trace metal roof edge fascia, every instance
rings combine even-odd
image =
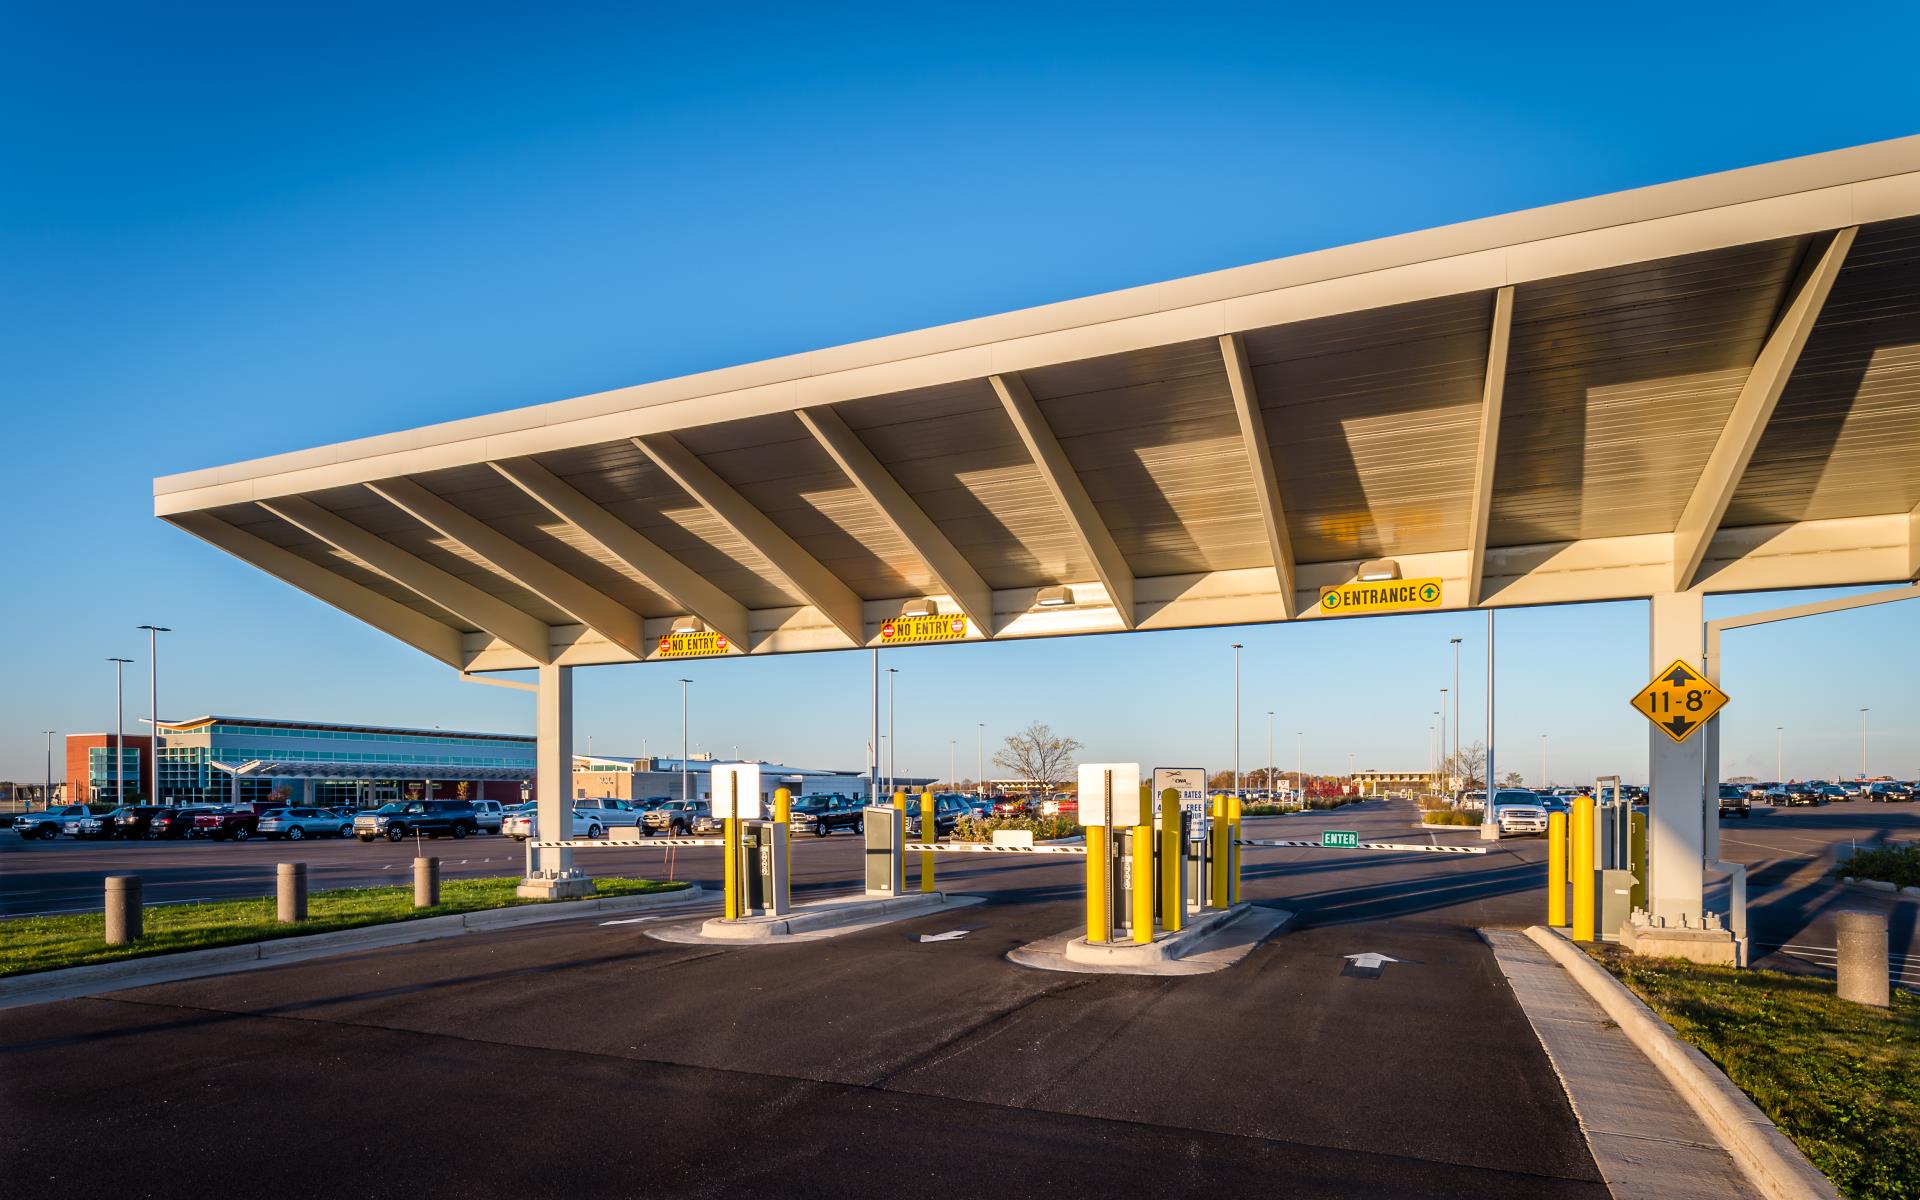
[[[156,478],[156,516],[650,433],[679,429],[1220,334],[1604,267],[1623,251],[1631,262],[1920,213],[1920,136],[1913,136],[1504,214],[745,364]],[[1643,252],[1626,251],[1636,229],[1666,223]]]

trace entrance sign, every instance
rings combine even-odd
[[[1684,742],[1728,703],[1730,697],[1683,660],[1677,659],[1630,700],[1631,705],[1676,743]]]
[[[1107,764],[1081,764],[1078,768],[1078,816],[1082,825],[1120,828],[1141,824],[1140,769],[1138,763],[1111,763]]]
[[[1438,578],[1349,583],[1322,590],[1318,606],[1321,615],[1354,615],[1372,613],[1437,610],[1441,607],[1442,581]]]
[[[1323,831],[1321,842],[1322,847],[1329,848],[1358,848],[1359,844],[1357,832],[1353,831]]]
[[[1152,773],[1151,797],[1156,813],[1161,795],[1165,790],[1172,789],[1178,792],[1180,808],[1194,814],[1195,828],[1198,829],[1206,814],[1207,807],[1206,774],[1203,768],[1156,768]]]
[[[880,632],[882,644],[895,645],[960,640],[966,638],[967,622],[965,616],[923,615],[897,617],[883,623]]]
[[[758,763],[716,765],[712,769],[712,789],[711,812],[716,819],[737,818],[751,820],[765,820],[768,816],[761,788],[761,771]]]
[[[659,639],[654,658],[659,659],[722,655],[728,653],[730,646],[729,639],[723,634],[708,630],[664,635]]]

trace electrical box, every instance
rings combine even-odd
[[[1079,793],[1079,819],[1083,825],[1125,828],[1142,824],[1145,807],[1142,802],[1139,763],[1112,763],[1108,764],[1081,764],[1078,769]]]
[[[904,821],[902,812],[889,805],[867,807],[863,813],[864,841],[864,878],[866,894],[870,896],[902,896],[905,892],[904,869]]]

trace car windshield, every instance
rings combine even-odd
[[[407,811],[407,806],[402,803],[397,802],[384,805],[375,811],[384,814],[395,814]]]
[[[1495,801],[1496,805],[1537,805],[1539,799],[1533,792],[1514,790],[1503,790],[1497,791]]]

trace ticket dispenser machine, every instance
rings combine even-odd
[[[1595,787],[1594,828],[1597,910],[1597,930],[1604,940],[1615,940],[1632,912],[1635,896],[1643,884],[1634,855],[1634,815],[1631,802],[1623,793],[1618,775],[1599,778]]]
[[[724,837],[726,918],[733,919],[747,916],[782,915],[790,910],[785,825],[771,820],[771,806],[763,787],[758,763],[716,765],[712,772],[712,808],[714,817],[722,822]]]
[[[874,805],[866,808],[863,813],[865,846],[864,867],[865,892],[869,896],[897,897],[905,894],[904,856],[902,848],[905,841],[904,812],[890,805]]]
[[[1079,817],[1086,831],[1087,865],[1087,942],[1097,944],[1118,940],[1115,931],[1124,928],[1132,907],[1120,908],[1123,886],[1133,877],[1121,861],[1131,843],[1131,831],[1144,820],[1140,771],[1138,763],[1081,764],[1078,769]]]

